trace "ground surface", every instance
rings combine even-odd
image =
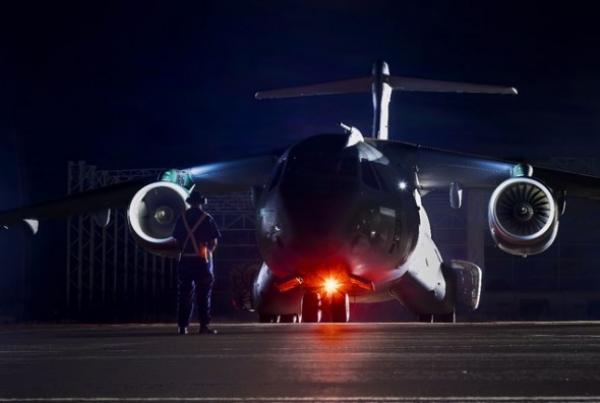
[[[214,324],[222,332],[217,336],[176,336],[172,325],[64,326],[0,326],[0,401],[36,401],[49,398],[96,401],[127,397],[130,401],[166,400],[227,401],[260,399],[304,401],[311,397],[342,398],[346,401],[405,401],[417,398],[432,401],[492,399],[514,401],[524,397],[542,396],[554,401],[600,401],[600,323],[540,324],[467,324],[454,325],[372,324],[251,325]]]

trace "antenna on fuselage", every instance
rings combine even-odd
[[[484,94],[495,94],[514,95],[518,93],[516,88],[510,87],[424,79],[396,76],[391,76],[388,64],[384,61],[378,61],[374,63],[371,76],[359,78],[298,87],[257,92],[254,97],[259,100],[324,95],[330,95],[371,92],[373,100],[373,127],[372,134],[375,139],[388,140],[389,108],[392,90],[406,91]]]

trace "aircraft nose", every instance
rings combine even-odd
[[[302,254],[310,254],[320,250],[322,254],[333,254],[342,247],[344,242],[344,234],[348,221],[346,216],[349,209],[348,200],[344,198],[327,195],[321,195],[310,200],[291,198],[285,201],[285,209],[288,226],[288,233],[285,242],[286,246],[295,251]]]

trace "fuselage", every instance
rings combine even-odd
[[[408,261],[418,242],[420,221],[419,205],[415,197],[415,174],[390,164],[386,157],[372,145],[365,142],[348,144],[348,135],[319,135],[308,138],[289,148],[280,159],[270,182],[259,199],[257,207],[258,221],[257,232],[259,247],[265,262],[274,276],[283,280],[294,276],[302,278],[305,287],[318,288],[325,278],[333,276],[345,281],[349,295],[359,295],[369,291],[351,284],[352,278],[377,284],[399,278],[403,273],[401,268]]]

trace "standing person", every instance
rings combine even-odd
[[[202,209],[207,200],[193,189],[186,201],[190,205],[189,209],[182,214],[176,224],[173,235],[177,241],[181,252],[179,258],[177,271],[178,279],[178,320],[179,334],[184,335],[188,333],[188,326],[192,316],[194,302],[199,317],[201,334],[217,334],[216,330],[209,328],[211,303],[211,294],[214,281],[212,254],[221,235],[212,217]]]

